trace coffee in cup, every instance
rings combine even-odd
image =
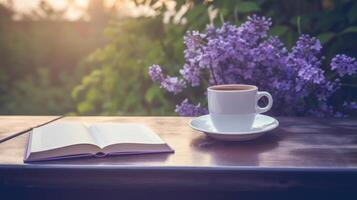
[[[231,84],[229,85],[217,85],[208,87],[207,91],[208,103],[209,112],[211,120],[216,129],[220,131],[231,132],[242,131],[246,131],[251,129],[256,115],[257,114],[269,111],[272,107],[273,101],[271,94],[267,92],[263,91],[258,91],[257,87],[253,85],[235,84]],[[264,107],[258,106],[258,102],[260,98],[264,97],[264,96],[268,98],[268,104]]]

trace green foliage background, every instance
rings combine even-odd
[[[32,25],[31,31],[7,35],[7,29],[13,21],[9,19],[0,21],[0,62],[1,66],[0,77],[0,114],[7,114],[21,113],[26,114],[60,114],[64,113],[86,115],[173,115],[174,106],[183,96],[173,96],[164,92],[148,78],[147,67],[152,64],[161,64],[169,74],[176,73],[183,63],[183,35],[188,30],[204,30],[207,24],[213,24],[218,26],[227,21],[238,25],[245,21],[246,17],[254,13],[271,17],[273,22],[271,34],[280,36],[289,48],[294,44],[299,34],[305,33],[318,37],[324,45],[323,53],[327,56],[327,62],[335,53],[344,53],[357,58],[357,1],[349,0],[318,0],[314,1],[308,0],[257,0],[253,1],[243,0],[217,0],[211,1],[181,0],[176,2],[175,10],[179,11],[188,5],[188,10],[183,16],[178,18],[174,16],[168,19],[164,17],[169,9],[164,5],[156,9],[157,13],[156,17],[147,17],[120,19],[115,18],[109,13],[105,23],[101,22],[101,26],[92,26],[85,38],[72,26],[61,25],[61,31],[55,30],[51,26],[54,22],[38,27]],[[345,99],[355,100],[357,96],[357,76],[345,81],[346,84],[338,96]],[[155,5],[156,1],[134,1],[138,4],[146,4]],[[68,60],[59,67],[58,60]],[[63,57],[54,59],[58,54]],[[214,18],[211,13],[216,13]]]
[[[147,71],[148,66],[154,63],[170,63],[176,66],[181,60],[170,53],[173,48],[183,49],[180,41],[178,45],[176,41],[167,42],[170,30],[170,26],[164,26],[159,19],[144,19],[130,19],[119,22],[111,23],[109,27],[105,30],[105,34],[109,41],[107,45],[98,49],[88,56],[83,66],[90,69],[88,74],[82,80],[81,84],[75,87],[72,94],[77,103],[77,112],[81,114],[95,114],[99,113],[106,114],[164,114],[169,112],[173,104],[167,100],[165,96],[157,86],[153,85],[149,79]],[[159,104],[162,106],[153,109],[154,104]]]

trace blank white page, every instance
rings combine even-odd
[[[37,152],[44,151],[77,144],[95,144],[95,143],[88,130],[82,123],[74,122],[55,122],[33,129],[31,137],[31,152]]]
[[[93,135],[97,144],[102,148],[114,144],[121,143],[154,144],[166,144],[158,135],[145,125],[132,123],[97,123],[99,124],[94,124],[90,127],[90,131]]]

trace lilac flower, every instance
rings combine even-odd
[[[322,103],[316,108],[312,109],[308,111],[309,114],[315,117],[321,117],[334,116],[334,111],[332,106],[327,104],[328,103]]]
[[[186,63],[180,71],[181,74],[188,83],[191,83],[191,86],[194,87],[199,85],[200,83],[200,79],[201,71],[200,69],[196,67],[192,67],[192,65],[187,64]]]
[[[324,82],[325,78],[323,72],[321,68],[321,61],[318,56],[322,47],[319,41],[315,38],[311,37],[307,35],[302,35],[297,42],[295,48],[294,46],[290,55],[289,54],[290,67],[295,67],[298,71],[298,79],[302,79],[301,84],[307,84],[303,82],[310,82],[318,84]]]
[[[175,95],[181,92],[185,86],[185,81],[176,77],[164,76],[161,67],[158,65],[153,65],[149,67],[149,74],[150,76],[154,82],[158,82],[160,83],[162,88],[166,89],[167,91],[175,94]]]
[[[345,117],[345,115],[344,114],[340,112],[336,112],[334,115],[334,117],[339,118]]]
[[[270,18],[263,17],[259,17],[255,15],[254,15],[250,17],[249,16],[247,22],[243,23],[238,29],[239,33],[239,37],[247,42],[250,41],[249,43],[253,44],[257,44],[257,43],[260,39],[265,38],[270,27],[272,23]]]
[[[185,82],[176,77],[171,77],[167,76],[161,83],[161,87],[165,89],[169,92],[176,94],[180,93],[185,86]]]
[[[149,67],[149,74],[153,81],[156,82],[161,82],[164,78],[161,67],[158,65],[153,65]]]
[[[352,102],[349,104],[349,108],[354,110],[357,111],[357,102]]]
[[[342,77],[346,75],[351,75],[357,72],[357,62],[355,59],[342,54],[343,55],[339,54],[332,59],[331,64],[331,69],[337,71],[338,75],[341,77]]]
[[[348,109],[356,112],[357,110],[357,102],[355,101],[351,102],[345,102],[344,101],[343,106]]]
[[[242,83],[258,85],[259,89],[269,91],[274,97],[273,115],[309,115],[322,117],[329,116],[346,116],[340,108],[330,103],[335,92],[341,89],[342,84],[340,78],[328,79],[322,65],[324,58],[321,54],[322,46],[319,40],[308,35],[301,35],[292,50],[287,49],[278,37],[268,36],[268,32],[272,23],[270,18],[253,15],[246,22],[239,26],[228,23],[224,23],[221,27],[208,26],[206,32],[188,31],[184,37],[185,48],[184,53],[185,63],[179,71],[182,78],[163,75],[160,67],[155,65],[149,68],[149,73],[153,80],[160,83],[161,87],[174,94],[189,91],[187,94],[195,95],[195,99],[200,98],[204,101],[206,95],[198,93],[196,87],[203,89],[210,85]],[[331,61],[331,69],[338,72],[339,77],[357,74],[357,63],[355,59],[342,55],[338,55]],[[207,109],[199,105],[191,105],[186,98],[181,104],[176,106],[176,112],[181,115],[188,115],[195,116],[200,114],[207,113]]]
[[[205,114],[209,113],[207,109],[200,106],[200,103],[199,103],[196,105],[190,104],[188,101],[188,99],[184,99],[186,100],[182,101],[180,105],[176,105],[176,107],[175,112],[182,116],[197,116]]]

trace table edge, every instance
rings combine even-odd
[[[217,167],[201,166],[141,166],[113,165],[104,165],[100,166],[84,165],[61,165],[63,164],[45,165],[25,164],[21,165],[7,164],[0,165],[0,170],[9,170],[24,169],[22,170],[30,169],[28,170],[34,169],[59,170],[57,169],[66,170],[94,170],[98,171],[101,170],[105,171],[106,170],[145,171],[243,171],[250,172],[248,171],[261,172],[357,172],[357,167],[298,167],[294,166],[280,167],[265,167],[243,166],[221,166]]]

